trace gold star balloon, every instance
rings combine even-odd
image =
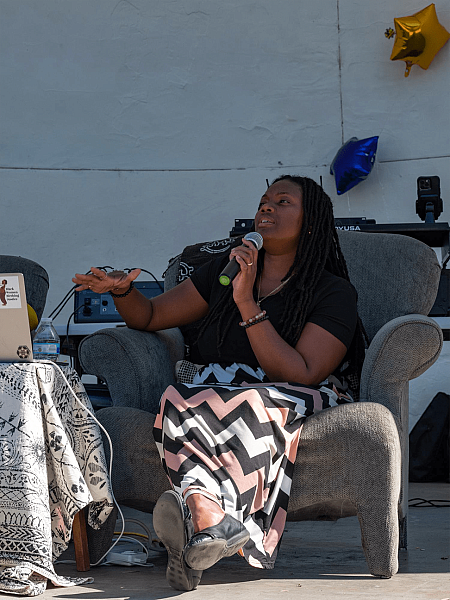
[[[409,75],[412,65],[417,64],[424,69],[428,68],[438,51],[443,47],[450,37],[450,33],[439,23],[436,12],[435,4],[431,4],[422,10],[408,17],[394,18],[396,37],[390,60],[404,60],[406,64],[405,78]],[[386,37],[392,37],[386,31]]]

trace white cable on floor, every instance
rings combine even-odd
[[[148,543],[147,547],[149,551],[158,552],[167,552],[164,546],[160,546],[157,535],[147,527],[145,523],[137,519],[133,518],[125,518],[125,522],[128,523],[128,522],[137,524],[145,530],[147,534]]]

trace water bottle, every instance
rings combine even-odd
[[[51,360],[55,362],[57,361],[60,353],[60,339],[52,323],[52,318],[42,318],[33,340],[33,357],[35,361],[46,360]]]

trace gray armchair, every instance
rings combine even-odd
[[[360,402],[328,409],[308,418],[303,428],[297,457],[288,515],[289,520],[336,519],[357,514],[361,527],[362,544],[370,572],[375,576],[390,577],[398,570],[398,547],[406,548],[408,469],[408,382],[428,369],[437,359],[442,347],[442,333],[438,325],[427,316],[436,297],[440,275],[440,267],[434,251],[422,243],[401,235],[339,232],[340,241],[352,281],[358,292],[359,313],[371,341],[363,368],[360,390]],[[97,416],[111,436],[114,450],[113,486],[118,502],[145,511],[151,511],[160,494],[169,486],[151,433],[161,392],[174,381],[174,363],[184,356],[183,338],[179,330],[149,333],[120,328],[101,330],[84,339],[79,348],[80,361],[85,372],[95,375],[107,383],[114,406],[100,410]],[[165,289],[176,285],[180,257],[172,261],[166,274]]]

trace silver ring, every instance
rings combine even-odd
[[[253,264],[253,262],[249,263],[247,263],[247,266],[252,266]]]

